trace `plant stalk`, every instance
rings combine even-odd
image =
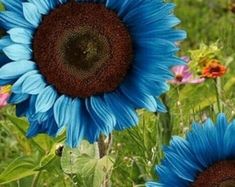
[[[222,108],[221,95],[221,79],[220,78],[216,78],[215,80],[214,78],[215,84],[216,95],[217,105],[219,113],[222,112]]]
[[[101,134],[98,142],[99,154],[99,156],[101,160],[104,156],[108,155],[112,145],[112,134],[108,134],[110,135],[106,138],[106,136],[102,135]],[[108,187],[112,186],[109,184],[111,183],[110,181],[110,177],[108,173],[107,173],[103,183],[101,187]]]
[[[162,143],[166,145],[168,145],[171,138],[172,132],[171,118],[170,109],[167,104],[167,95],[163,95],[162,98],[162,100],[165,106],[166,106],[167,111],[168,112],[159,114],[159,117],[160,123],[163,129],[162,130],[163,141]]]

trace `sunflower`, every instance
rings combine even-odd
[[[151,182],[147,183],[147,187],[173,187],[224,187],[231,187],[235,186],[235,140],[234,136],[235,132],[235,120],[229,124],[224,114],[218,115],[216,125],[209,119],[203,124],[193,124],[192,131],[187,134],[186,140],[179,137],[173,137],[169,147],[164,148],[165,158],[161,165],[157,166],[156,170],[159,176],[159,182]]]
[[[39,133],[45,133],[54,136],[66,129],[68,144],[73,147],[77,146],[82,139],[87,139],[92,143],[97,140],[100,134],[107,135],[114,130],[122,130],[133,126],[138,123],[137,109],[144,108],[150,111],[164,111],[164,107],[159,100],[159,96],[168,90],[166,80],[173,79],[169,69],[174,65],[179,65],[184,63],[174,55],[179,50],[174,43],[183,39],[187,36],[184,31],[171,29],[180,22],[172,13],[175,5],[161,0],[83,0],[77,1],[55,0],[16,0],[12,1],[2,0],[6,10],[0,13],[0,24],[9,34],[0,40],[0,48],[6,56],[5,60],[1,62],[2,66],[0,70],[0,85],[12,84],[12,95],[9,102],[16,105],[17,116],[26,116],[31,124],[27,134],[30,138]]]

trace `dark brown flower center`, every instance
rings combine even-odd
[[[216,73],[221,72],[221,68],[219,67],[213,67],[210,69],[210,73]]]
[[[178,82],[182,82],[183,78],[183,77],[184,76],[179,74],[175,76],[175,78]]]
[[[44,16],[41,24],[35,34],[33,45],[34,53],[34,58],[41,72],[45,77],[48,83],[55,86],[59,93],[68,95],[74,97],[79,97],[84,98],[89,96],[113,91],[118,87],[125,77],[130,67],[133,53],[131,37],[127,29],[114,11],[107,9],[103,4],[89,3],[82,3],[70,2],[66,4],[59,6],[48,15]]]
[[[231,160],[227,161],[222,161],[217,163],[210,167],[199,175],[196,180],[191,186],[194,187],[235,187],[235,160]]]

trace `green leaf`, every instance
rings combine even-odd
[[[53,144],[53,140],[49,136],[44,134],[41,134],[37,136],[36,137],[31,139],[27,139],[28,144],[32,145],[36,148],[38,149],[43,153],[50,151],[51,148]],[[26,134],[26,132],[29,126],[28,122],[24,119],[22,118],[18,118],[14,116],[6,114],[5,115],[9,121],[10,120],[14,125],[16,129],[17,128],[18,133],[20,133],[24,138]]]
[[[61,166],[65,173],[69,174],[73,174],[78,172],[80,168],[79,167],[76,163],[79,156],[83,155],[87,155],[91,158],[99,158],[98,145],[96,144],[90,144],[86,141],[82,141],[81,145],[76,149],[72,149],[66,146],[64,148],[61,160]]]
[[[24,136],[25,134],[27,129],[29,125],[27,121],[25,119],[19,118],[16,117],[11,115],[5,114],[4,114],[7,118],[9,120],[18,128],[19,132],[21,132]]]
[[[77,164],[81,167],[80,168],[77,174],[81,176],[83,178],[85,186],[90,187],[100,187],[104,182],[107,178],[108,174],[110,174],[112,170],[113,164],[113,158],[110,156],[106,156],[100,159],[94,159],[89,157],[85,155],[82,155],[84,156],[80,156],[77,160]]]
[[[98,148],[97,144],[89,144],[89,143],[85,141],[84,140],[79,148],[80,149],[71,149],[67,147],[64,148],[63,154],[61,160],[61,166],[64,172],[70,175],[72,175],[76,174],[77,176],[81,181],[84,187],[100,187],[112,169],[114,160],[112,156],[106,156],[100,159],[98,156]]]
[[[37,164],[34,159],[30,156],[22,156],[24,157],[19,157],[10,163],[6,169],[0,174],[0,185],[14,181],[29,176],[33,175],[37,172],[33,170]]]

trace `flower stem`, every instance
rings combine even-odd
[[[171,118],[170,109],[167,104],[167,95],[163,95],[162,98],[162,100],[165,105],[167,109],[167,112],[165,113],[160,114],[159,117],[160,122],[163,129],[162,130],[162,134],[163,132],[162,137],[163,135],[162,139],[162,143],[166,145],[169,144],[170,138],[171,140],[172,131]]]
[[[112,134],[108,134],[110,135],[106,138],[104,135],[100,135],[99,142],[98,140],[99,156],[101,160],[104,156],[105,156],[109,154],[110,149],[112,145]],[[110,177],[108,173],[107,173],[105,177],[105,179],[102,185],[102,187],[109,187],[110,185]]]
[[[217,101],[217,105],[219,113],[222,112],[222,108],[221,95],[221,79],[220,78],[216,78],[215,80],[214,78],[215,83],[216,97]]]
[[[100,158],[102,158],[107,155],[110,149],[112,142],[112,136],[111,133],[107,139],[104,135],[100,135],[99,142],[98,140],[99,154]]]

